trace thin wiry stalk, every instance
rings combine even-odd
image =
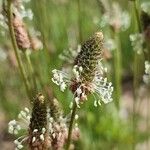
[[[77,4],[78,12],[78,23],[79,37],[79,43],[82,43],[82,35],[81,22],[81,4],[80,0],[77,0]]]
[[[7,0],[7,5],[8,19],[8,23],[10,35],[11,39],[15,54],[18,64],[21,75],[24,83],[27,94],[30,100],[32,99],[31,92],[30,94],[29,82],[28,82],[26,74],[21,60],[18,50],[18,48],[15,36],[13,25],[12,21],[13,17],[12,15],[12,11],[11,4],[12,6],[11,0]]]
[[[69,127],[68,136],[66,147],[66,150],[70,150],[69,149],[71,143],[71,139],[72,133],[73,125],[75,118],[75,116],[77,108],[76,102],[74,100],[73,107],[71,117],[70,123]]]
[[[147,113],[146,120],[146,124],[147,128],[146,126],[147,130],[146,128],[147,136],[147,149],[149,149],[149,121],[150,117],[149,119],[150,110],[149,112],[150,98],[149,100],[150,94],[148,94],[147,99]],[[150,88],[147,89],[150,90]]]
[[[33,87],[33,91],[31,92],[33,92],[33,96],[34,96],[38,93],[35,92],[37,92],[37,88],[35,75],[33,67],[31,61],[30,57],[27,51],[26,50],[25,54],[27,61],[29,70],[31,77],[33,85],[32,89]]]
[[[133,69],[134,67],[133,74],[134,78],[133,79],[133,89],[134,87],[133,91],[134,90],[133,94],[134,98],[133,105],[133,119],[132,117],[133,121],[132,119],[133,125],[133,141],[132,148],[133,150],[135,149],[136,141],[136,136],[135,138],[136,130],[136,103],[138,95],[138,90],[137,92],[139,85],[140,77],[140,73],[141,71],[139,65],[140,67],[141,61],[141,56],[136,53],[138,52],[135,52],[134,56],[134,60]],[[134,0],[133,3],[133,8],[135,13],[136,21],[137,21],[138,33],[141,33],[142,31],[140,19],[138,9],[138,0]]]
[[[122,59],[121,52],[121,47],[119,37],[119,32],[116,31],[114,34],[115,41],[117,45],[117,47],[115,51],[114,52],[114,62],[115,78],[115,88],[116,86],[115,91],[115,98],[116,106],[119,110],[119,103],[121,95],[121,70],[122,62],[121,57]]]
[[[141,22],[140,21],[140,17],[138,9],[138,0],[135,0],[133,1],[134,5],[134,9],[136,17],[138,28],[139,33],[143,32],[142,31]]]

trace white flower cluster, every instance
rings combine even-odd
[[[18,134],[21,136],[14,140],[15,148],[15,150],[19,150],[23,148],[24,148],[24,144],[29,141],[29,138],[33,144],[37,141],[37,137],[39,142],[39,140],[44,141],[45,139],[45,133],[47,132],[48,137],[49,139],[54,138],[52,139],[58,138],[56,139],[61,141],[61,139],[64,135],[66,139],[67,137],[67,131],[68,133],[67,123],[68,119],[61,116],[60,117],[58,120],[58,122],[55,122],[53,118],[51,117],[50,113],[50,109],[47,109],[47,120],[48,128],[42,128],[42,131],[40,131],[40,136],[38,130],[39,129],[34,129],[31,136],[30,134],[29,136],[29,129],[30,119],[31,117],[30,112],[28,108],[23,109],[25,110],[19,112],[18,118],[20,119],[19,121],[13,120],[8,123],[8,129],[9,133],[14,135]],[[76,119],[77,121],[78,117],[76,114]],[[32,140],[31,138],[32,136]],[[23,135],[20,135],[21,134]]]
[[[143,46],[142,46],[144,42],[144,38],[142,34],[138,33],[134,33],[136,34],[131,34],[129,38],[130,38],[131,44],[133,48],[134,51],[138,53],[136,54],[141,54],[142,52]]]
[[[1,35],[5,36],[5,34],[8,29],[8,25],[6,23],[6,17],[4,17],[4,16],[1,12],[0,14],[0,28],[1,30],[0,31]]]
[[[77,49],[68,48],[70,49],[66,50],[66,49],[62,52],[63,53],[59,55],[59,58],[64,61],[70,64],[73,64],[75,58],[81,50],[81,45],[78,45]]]
[[[8,132],[11,134],[18,134],[18,131],[21,130],[21,126],[18,124],[16,120],[11,120],[8,124]]]
[[[98,76],[100,75],[96,76],[95,77],[92,84],[93,85],[92,88],[93,93],[96,93],[96,97],[97,95],[99,99],[100,99],[106,104],[112,101],[113,100],[112,97],[113,87],[111,82],[107,82],[107,78],[100,77]],[[101,105],[100,102],[100,100],[95,100],[94,103],[95,106],[97,106],[97,104]]]
[[[46,131],[46,129],[44,128],[42,128],[42,133],[40,135],[40,140],[43,141],[44,141],[44,135]],[[32,136],[34,137],[32,137],[32,142],[33,144],[36,140],[36,136]],[[38,129],[34,129],[33,131],[33,135],[35,134],[36,135],[36,134],[38,131]]]
[[[61,71],[55,69],[52,71],[53,75],[52,81],[57,85],[60,86],[60,90],[63,91],[65,90],[67,86],[65,82],[64,81],[65,76],[66,77],[64,73]],[[65,79],[65,81],[66,81],[66,80]]]
[[[23,148],[23,147],[22,143],[26,140],[28,136],[27,137],[27,133],[28,129],[27,131],[29,125],[31,116],[28,108],[26,106],[25,109],[19,113],[18,118],[21,120],[19,121],[13,120],[8,123],[8,131],[10,134],[14,134],[15,135],[24,130],[26,130],[26,132],[24,136],[20,136],[19,138],[14,141],[15,146],[16,144],[16,149],[14,150],[19,150]]]
[[[25,3],[29,3],[31,1],[29,0],[22,0],[24,1],[20,0],[16,0],[18,1],[14,2],[14,5],[16,5],[16,9],[13,10],[17,13],[23,18],[28,18],[30,20],[34,19],[33,18],[33,13],[31,9],[30,8],[26,9],[28,8],[25,8]],[[19,9],[18,8],[19,6]],[[18,12],[19,10],[19,13]]]
[[[149,14],[150,16],[150,2],[144,2],[141,4],[141,8],[144,12]]]
[[[104,47],[111,51],[115,49],[116,49],[116,45],[114,39],[108,38],[110,39],[106,39],[104,43]]]
[[[145,75],[143,77],[143,81],[146,83],[144,84],[150,85],[150,62],[146,61],[145,62]]]
[[[95,100],[94,102],[94,106],[97,106],[97,104],[101,105],[100,100],[101,100],[105,103],[111,102],[112,100],[112,95],[113,89],[111,81],[110,83],[107,82],[107,78],[103,78],[102,76],[103,70],[106,70],[105,68],[103,69],[102,68],[98,70],[99,71],[95,73],[95,76],[92,82],[87,84],[86,82],[85,84],[83,80],[82,82],[82,79],[80,75],[84,68],[83,68],[80,66],[75,65],[72,70],[71,76],[70,77],[68,72],[68,74],[61,71],[57,70],[56,69],[52,71],[53,75],[52,81],[59,86],[60,86],[61,91],[63,91],[65,90],[67,86],[73,85],[74,82],[80,83],[79,84],[76,89],[74,93],[74,99],[76,103],[78,108],[80,108],[80,102],[82,102],[82,100],[87,100],[86,90],[93,95]],[[71,101],[70,108],[72,108],[72,103]],[[97,67],[99,68],[101,67]]]
[[[28,123],[29,122],[31,117],[29,109],[26,107],[25,107],[23,111],[20,111],[19,115],[18,113],[18,118],[23,120],[24,121]]]
[[[130,16],[127,11],[122,11],[121,8],[118,3],[114,2],[112,5],[112,11],[105,12],[101,19],[100,26],[102,27],[106,27],[104,26],[110,25],[118,29],[121,29],[123,31],[127,30],[129,28],[130,24],[131,21]]]

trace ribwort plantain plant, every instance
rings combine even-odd
[[[77,108],[80,108],[80,104],[85,102],[87,99],[88,94],[92,94],[95,100],[94,101],[94,106],[96,107],[99,105],[101,105],[101,101],[105,102],[103,103],[108,103],[112,101],[112,97],[111,97],[113,90],[112,84],[107,82],[107,78],[103,78],[103,70],[101,65],[103,46],[103,36],[102,32],[97,32],[81,45],[81,49],[74,61],[74,65],[72,71],[68,73],[61,71],[55,69],[52,71],[53,75],[52,81],[59,86],[61,91],[64,91],[68,85],[69,88],[72,92],[74,96],[73,99],[73,103],[71,100],[71,117],[68,134],[68,139],[66,145],[66,149],[68,150],[70,146],[71,140],[72,130],[75,117]]]
[[[45,99],[44,95],[38,92],[36,86],[36,82],[34,79],[34,70],[31,63],[30,59],[26,53],[28,49],[32,48],[32,42],[27,30],[23,22],[22,18],[19,17],[19,13],[15,7],[19,8],[19,5],[16,5],[17,1],[7,0],[7,3],[5,3],[5,7],[8,20],[8,24],[12,43],[19,66],[20,71],[26,88],[26,90],[32,106],[32,110],[31,111],[27,108],[20,112],[18,116],[19,121],[13,120],[9,122],[8,127],[9,133],[20,136],[14,141],[17,150],[24,148],[24,147],[33,150],[49,150],[47,149],[60,150],[64,148],[64,147],[68,150],[70,149],[72,140],[75,141],[79,139],[80,133],[79,129],[77,125],[73,126],[76,119],[78,119],[78,115],[76,114],[77,108],[80,108],[80,104],[86,102],[89,94],[93,95],[95,108],[103,102],[106,104],[112,101],[112,96],[113,88],[112,83],[107,81],[107,78],[103,77],[105,69],[103,67],[101,62],[103,58],[102,56],[103,50],[103,42],[104,38],[102,32],[97,32],[87,40],[83,43],[79,49],[77,54],[73,61],[73,65],[70,72],[60,71],[55,69],[52,71],[53,75],[52,81],[56,84],[60,86],[60,90],[64,91],[68,85],[70,91],[73,93],[73,101],[70,102],[71,114],[65,116],[63,113],[62,107],[60,107],[59,103],[55,98],[49,102],[47,98]],[[27,78],[28,76],[21,58],[19,51],[20,49],[25,55],[27,60],[32,82]],[[78,0],[78,9],[80,9],[80,3]]]

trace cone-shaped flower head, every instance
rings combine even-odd
[[[58,120],[61,115],[62,117],[63,112],[62,111],[61,105],[60,104],[56,98],[54,98],[54,99],[50,101],[50,114],[52,118],[56,121]]]
[[[83,69],[80,76],[81,80],[83,80],[85,82],[91,82],[93,79],[95,75],[95,72],[97,68],[98,62],[101,58],[102,51],[103,47],[103,36],[102,32],[99,32],[95,33],[92,37],[91,36],[89,40],[85,41],[81,47],[81,51],[80,52],[76,58],[75,61],[75,65],[82,67]]]
[[[29,148],[33,150],[47,149],[48,145],[49,145],[47,131],[46,132],[47,126],[47,110],[46,103],[44,99],[44,96],[42,94],[38,94],[35,100],[34,101],[32,111],[31,120],[30,118],[29,133]]]
[[[79,101],[82,101],[87,99],[87,95],[90,93],[94,94],[93,95],[95,100],[94,103],[95,106],[100,105],[100,100],[101,100],[105,103],[112,101],[111,97],[113,89],[112,84],[107,82],[107,78],[103,78],[102,76],[105,68],[103,68],[101,62],[102,58],[103,42],[103,36],[102,32],[97,32],[91,37],[81,45],[81,47],[80,51],[76,57],[74,61],[74,66],[71,73],[68,73],[54,69],[52,72],[53,72],[53,76],[52,81],[56,84],[60,86],[61,91],[65,90],[68,85],[75,96],[75,100],[79,108]],[[95,92],[97,96],[94,96]],[[96,99],[98,98],[99,100]]]

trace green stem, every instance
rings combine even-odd
[[[7,3],[8,19],[8,23],[10,35],[11,39],[15,54],[18,64],[21,75],[24,83],[27,94],[29,99],[31,100],[32,98],[30,92],[29,85],[25,71],[18,51],[18,48],[16,40],[14,31],[13,26],[12,20],[13,18],[11,4],[11,0],[7,0],[8,3]]]
[[[150,94],[148,94],[147,99],[147,110],[146,123],[146,129],[147,131],[146,132],[148,133],[147,138],[147,149],[149,149],[149,112],[150,114],[149,107],[150,103],[149,100],[149,96]],[[149,90],[149,89],[148,88],[148,90]]]
[[[114,34],[115,41],[117,45],[117,47],[115,51],[114,52],[114,63],[115,79],[115,88],[116,86],[115,95],[116,105],[119,110],[119,103],[121,95],[121,70],[122,62],[121,57],[122,59],[121,52],[121,48],[119,36],[119,33],[116,31]]]
[[[134,9],[136,17],[138,28],[140,34],[142,31],[141,22],[140,21],[140,17],[139,13],[138,8],[137,0],[134,0],[133,4],[134,2]]]
[[[30,57],[27,51],[26,50],[25,54],[27,61],[29,70],[31,77],[33,85],[33,94],[34,92],[33,96],[35,96],[37,91],[36,79],[35,76],[33,67],[31,61]]]
[[[78,23],[79,37],[79,43],[82,43],[82,35],[81,22],[81,7],[80,0],[77,0],[77,4],[78,12]]]
[[[68,136],[66,147],[66,150],[69,150],[70,145],[71,141],[72,132],[73,126],[74,121],[77,108],[76,102],[74,100],[73,107],[71,117],[70,123],[69,127]]]
[[[136,134],[135,136],[136,132],[136,105],[138,94],[138,90],[140,78],[141,71],[140,67],[141,61],[141,55],[137,54],[137,52],[135,52],[134,57],[134,62],[133,69],[134,67],[133,74],[134,78],[133,79],[133,86],[134,90],[133,95],[134,99],[133,104],[133,116],[132,120],[133,124],[133,141],[132,148],[133,150],[135,149],[136,141]],[[135,13],[137,24],[138,29],[138,33],[142,33],[142,29],[140,21],[140,18],[138,10],[138,4],[137,0],[134,0],[133,3],[133,8]]]

